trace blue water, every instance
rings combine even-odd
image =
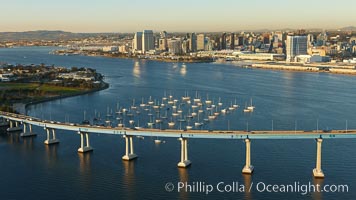
[[[250,199],[352,199],[356,194],[355,168],[356,162],[354,155],[356,140],[323,140],[322,167],[326,176],[323,181],[312,178],[312,170],[315,166],[316,145],[314,140],[253,140],[251,154],[255,171],[251,177],[240,174],[245,160],[245,144],[241,141],[219,140],[189,140],[189,158],[193,165],[187,169],[178,169],[176,165],[180,159],[180,143],[175,139],[163,139],[167,142],[156,146],[153,141],[157,138],[134,139],[135,150],[139,158],[131,163],[120,160],[125,150],[124,139],[118,136],[90,134],[91,144],[95,149],[93,153],[83,155],[76,153],[80,143],[80,136],[72,132],[58,131],[59,145],[47,147],[43,143],[45,137],[44,130],[36,128],[38,136],[34,138],[20,138],[19,135],[2,133],[0,139],[0,177],[1,199],[141,199],[145,198],[154,199],[216,199],[221,198]],[[166,63],[144,60],[138,61],[127,59],[75,56],[60,56],[48,54],[52,47],[0,49],[0,62],[31,64],[45,63],[51,65],[71,67],[93,67],[106,76],[104,80],[110,84],[110,88],[99,92],[29,106],[28,114],[47,119],[62,121],[67,117],[72,122],[82,122],[84,110],[88,118],[94,117],[94,110],[105,115],[108,107],[113,110],[119,101],[121,106],[129,107],[134,97],[139,104],[141,97],[159,99],[166,92],[176,97],[183,96],[187,90],[192,97],[197,90],[205,99],[208,92],[210,98],[216,101],[220,96],[226,106],[237,97],[237,103],[242,107],[252,99],[256,109],[252,114],[245,114],[240,109],[209,124],[204,128],[211,129],[226,129],[241,130],[271,130],[273,125],[274,130],[309,130],[318,128],[327,130],[336,129],[356,128],[354,83],[356,77],[323,73],[305,73],[282,71],[274,71],[240,68],[232,64],[200,63],[196,64]],[[348,193],[309,193],[305,195],[298,193],[278,193],[258,192],[254,187],[251,192],[222,193],[215,191],[209,194],[192,192],[167,192],[165,188],[166,182],[172,182],[176,187],[178,181],[193,183],[199,181],[216,186],[220,182],[230,183],[235,182],[248,185],[263,182],[267,184],[292,184],[296,181],[302,184],[314,183],[329,184],[347,184],[350,188]]]

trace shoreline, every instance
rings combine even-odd
[[[13,110],[19,113],[21,113],[20,109],[21,110],[25,112],[23,113],[26,113],[26,110],[29,106],[38,104],[55,100],[67,98],[72,97],[79,96],[87,94],[93,93],[107,89],[110,85],[107,83],[103,81],[101,86],[99,88],[95,88],[90,90],[80,92],[72,94],[55,96],[53,97],[48,97],[40,100],[27,102],[19,102],[12,104],[12,106]],[[16,105],[17,103],[17,107]]]

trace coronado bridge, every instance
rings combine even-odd
[[[94,149],[90,146],[89,133],[104,134],[109,134],[120,135],[124,137],[126,142],[125,154],[121,159],[129,161],[138,157],[134,151],[133,137],[168,137],[179,138],[181,145],[181,159],[178,164],[178,167],[187,167],[192,163],[188,158],[188,139],[219,139],[242,140],[246,143],[246,156],[245,165],[242,170],[243,173],[252,174],[254,168],[251,162],[251,140],[258,139],[315,139],[317,144],[316,166],[313,170],[314,177],[319,178],[323,178],[324,174],[321,168],[321,147],[323,139],[339,139],[356,138],[356,130],[334,130],[325,132],[320,130],[304,131],[300,130],[268,131],[228,131],[188,130],[172,130],[148,129],[144,128],[140,129],[132,129],[126,128],[83,125],[43,120],[24,115],[5,112],[0,112],[0,118],[2,118],[1,126],[8,126],[7,132],[13,132],[18,131],[22,137],[36,136],[32,129],[32,126],[42,127],[47,135],[47,139],[43,142],[47,145],[51,145],[59,143],[59,139],[56,135],[56,130],[65,130],[74,132],[80,134],[80,145],[78,152],[84,153],[92,151]]]

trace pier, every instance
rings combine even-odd
[[[323,132],[318,130],[306,131],[284,130],[286,131],[218,131],[196,130],[173,130],[147,129],[143,128],[138,130],[126,128],[121,128],[117,127],[113,128],[88,125],[81,125],[64,123],[51,121],[51,122],[33,118],[29,116],[4,112],[0,112],[0,118],[8,122],[9,125],[8,132],[23,131],[20,136],[35,136],[36,134],[32,132],[32,126],[43,127],[47,135],[47,139],[43,142],[47,145],[54,145],[60,142],[56,135],[56,130],[62,130],[71,131],[80,135],[80,146],[77,152],[84,153],[94,151],[90,145],[89,140],[90,133],[104,134],[121,135],[125,140],[125,155],[121,158],[126,161],[131,161],[138,157],[134,151],[134,142],[133,137],[139,136],[142,137],[164,137],[179,138],[181,145],[181,159],[176,166],[181,168],[185,168],[190,166],[192,162],[188,158],[188,140],[193,139],[218,139],[241,140],[245,142],[246,146],[246,152],[245,165],[241,172],[245,174],[252,174],[255,168],[252,164],[251,157],[251,144],[253,140],[278,139],[311,139],[316,140],[317,153],[316,158],[316,166],[312,171],[314,178],[323,178],[324,174],[322,168],[322,141],[325,139],[356,139],[356,130],[334,130],[327,132]]]

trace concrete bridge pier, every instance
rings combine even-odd
[[[10,120],[9,123],[9,128],[7,128],[7,131],[10,132],[15,132],[20,131],[23,129],[21,128],[23,127],[19,126],[19,122],[18,121],[14,121]]]
[[[124,160],[129,161],[134,159],[138,157],[134,152],[133,141],[133,136],[124,135],[125,140],[126,144],[126,146],[125,155],[121,158]]]
[[[313,176],[316,178],[324,178],[324,174],[321,168],[321,150],[322,140],[323,142],[322,138],[318,138],[317,140],[316,138],[317,144],[317,153],[316,164],[316,168],[313,169]]]
[[[33,134],[32,128],[32,124],[28,124],[29,131],[28,129],[27,131],[27,124],[25,123],[23,123],[23,132],[19,135],[22,137],[26,137],[35,136],[38,134],[34,133]]]
[[[90,145],[89,140],[89,135],[88,133],[78,132],[79,135],[80,133],[81,139],[81,145],[79,149],[78,148],[78,152],[82,153],[86,153],[87,152],[93,151],[93,149]],[[84,136],[85,134],[85,137],[86,143],[84,147]]]
[[[181,138],[179,139],[181,142],[181,160],[178,164],[178,167],[185,168],[189,166],[190,164],[191,166],[191,162],[188,158],[187,139],[185,138]]]
[[[56,144],[60,142],[58,141],[60,140],[56,139],[55,129],[52,129],[46,128],[47,135],[47,139],[43,142],[47,145]],[[52,133],[52,139],[51,137],[50,130]]]
[[[250,139],[246,138],[248,139],[245,139],[246,149],[246,162],[244,168],[242,169],[242,173],[247,174],[252,174],[254,169],[254,166],[251,165],[251,150],[250,152],[251,147],[251,143]]]

